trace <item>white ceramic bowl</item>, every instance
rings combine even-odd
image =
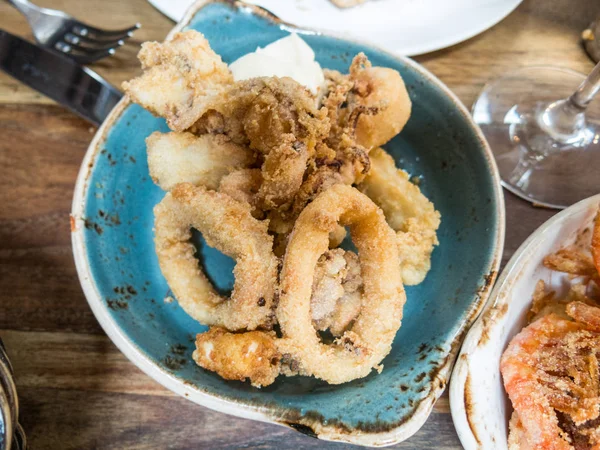
[[[545,256],[572,242],[580,229],[589,226],[600,203],[600,194],[584,200],[557,214],[537,229],[520,247],[508,263],[496,285],[482,314],[467,334],[452,375],[450,386],[450,402],[452,417],[462,445],[466,450],[477,449],[507,450],[508,422],[512,411],[512,407],[504,389],[500,372],[500,358],[511,339],[525,326],[527,313],[531,305],[533,291],[538,280],[542,279],[552,288],[559,291],[566,289],[566,276],[549,270],[542,263]]]

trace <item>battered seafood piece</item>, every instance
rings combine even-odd
[[[505,387],[517,415],[511,421],[511,431],[509,439],[511,449],[561,449],[600,448],[600,395],[599,382],[600,334],[591,330],[584,324],[563,319],[551,314],[538,320],[521,331],[510,343],[501,360],[501,369]]]
[[[196,342],[196,349],[193,353],[193,358],[199,366],[217,373],[224,379],[244,381],[248,379],[253,386],[259,388],[273,383],[280,371],[280,355],[275,344],[275,332],[253,331],[235,334],[218,327],[212,327],[209,331],[197,335]]]
[[[283,336],[277,344],[282,354],[289,354],[299,365],[302,373],[309,374],[333,384],[338,384],[367,376],[373,368],[381,369],[380,362],[390,351],[392,342],[401,324],[402,311],[406,298],[399,271],[399,260],[394,232],[387,224],[381,210],[363,194],[349,186],[338,184],[321,193],[300,215],[294,227],[286,250],[281,277],[280,299],[276,312]],[[361,311],[351,328],[330,345],[322,343],[312,322],[311,310],[312,282],[319,257],[328,250],[329,234],[338,224],[349,226],[351,235],[359,253],[360,265],[364,289]]]
[[[386,143],[401,131],[407,122],[411,114],[412,104],[404,83],[398,71],[383,67],[373,67],[365,55],[361,53],[354,58],[347,75],[343,75],[336,71],[325,71],[329,87],[329,93],[323,103],[327,107],[332,125],[332,136],[333,140],[342,135],[341,129],[351,127],[355,130],[356,142],[364,148],[369,149],[380,146]]]
[[[358,119],[356,130],[356,137],[359,144],[369,149],[384,145],[402,130],[410,117],[412,104],[402,78],[398,71],[384,67],[372,67],[366,56],[364,60],[355,60],[350,70],[350,76],[355,84],[348,97],[350,108],[365,107],[363,108],[377,107],[379,112],[375,114],[362,114]],[[361,69],[356,68],[355,64],[361,64]]]
[[[284,142],[277,148],[269,152],[265,158],[262,168],[262,183],[257,194],[258,201],[263,210],[269,211],[290,203],[294,198],[301,187],[309,158],[309,153],[306,145],[301,143],[293,144]]]
[[[180,183],[190,183],[197,186],[202,186],[215,191],[219,186],[222,178],[234,170],[248,167],[256,161],[252,151],[231,142],[225,135],[209,135],[195,136],[188,132],[180,133],[175,132],[165,133],[155,132],[146,139],[149,171],[152,180],[165,191],[169,191],[176,185]]]
[[[237,88],[228,93],[226,102],[217,109],[226,118],[226,129],[242,128],[249,142],[249,146],[264,155],[262,170],[263,181],[258,194],[258,200],[262,209],[266,211],[289,207],[303,182],[309,160],[314,157],[316,145],[327,136],[329,129],[325,109],[317,110],[313,96],[294,80],[287,78],[260,78],[239,82]],[[254,97],[248,93],[255,93]]]
[[[578,322],[584,325],[588,329],[595,332],[600,332],[600,307],[594,306],[581,302],[572,302],[567,305],[566,310],[567,314]]]
[[[272,252],[273,238],[267,234],[267,224],[253,218],[248,205],[236,201],[226,195],[184,183],[175,186],[155,208],[155,246],[161,270],[182,308],[193,318],[205,325],[216,325],[232,330],[253,330],[259,327],[270,328],[273,323],[274,296],[277,283],[277,259]],[[203,272],[195,255],[196,249],[191,240],[191,227],[201,232],[207,244],[236,260],[234,271],[235,282],[230,299],[219,296]]]
[[[416,285],[423,281],[431,266],[431,256],[434,246],[438,244],[436,232],[440,224],[440,215],[433,205],[420,191],[418,187],[409,180],[409,175],[405,172],[396,168],[393,158],[381,148],[376,148],[370,152],[371,169],[362,183],[357,188],[375,202],[384,212],[387,222],[397,234],[397,243],[400,255],[402,279],[406,285]]]
[[[362,279],[358,257],[355,253],[338,249],[334,249],[326,252],[319,258],[315,270],[312,288],[311,305],[311,316],[316,329],[321,331],[329,329],[333,336],[341,336],[360,312],[362,300]]]
[[[258,208],[258,202],[257,195],[262,183],[261,169],[241,169],[232,172],[222,178],[219,185],[219,191],[242,203],[246,203],[250,205],[252,214],[256,219],[264,219],[264,212]]]
[[[170,128],[175,131],[184,131],[194,124],[210,107],[211,103],[225,88],[233,83],[233,78],[227,66],[213,50],[202,34],[194,30],[174,34],[172,39],[163,43],[151,42],[144,43],[138,55],[144,73],[139,77],[123,84],[123,89],[132,100],[154,114],[165,118]]]

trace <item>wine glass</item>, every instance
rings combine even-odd
[[[600,62],[587,77],[571,70],[549,67],[531,67],[516,70],[486,85],[473,107],[473,116],[488,141],[496,159],[503,186],[515,194],[540,206],[562,209],[580,200],[600,192],[600,104],[591,101],[600,90]]]

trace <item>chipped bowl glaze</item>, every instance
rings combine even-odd
[[[453,422],[465,450],[484,449],[507,450],[508,423],[512,411],[512,407],[504,389],[500,372],[500,359],[509,342],[526,324],[526,317],[532,302],[532,296],[536,283],[541,279],[559,293],[564,292],[569,276],[551,271],[543,266],[543,257],[573,242],[579,230],[590,226],[600,202],[600,194],[580,202],[554,216],[535,231],[519,248],[508,263],[496,285],[482,314],[467,334],[452,374],[450,386],[450,403]]]
[[[413,435],[425,421],[445,386],[463,334],[483,306],[499,265],[504,235],[503,203],[497,170],[488,146],[464,106],[439,80],[414,62],[359,43],[292,27],[258,8],[231,1],[198,2],[173,31],[190,28],[203,32],[216,52],[228,62],[284,36],[293,29],[303,34],[322,66],[347,71],[352,56],[363,50],[375,65],[388,66],[400,70],[413,102],[413,113],[404,131],[385,147],[402,167],[421,179],[421,187],[442,213],[442,223],[439,233],[440,246],[434,251],[430,275],[422,285],[407,288],[408,301],[403,322],[382,374],[335,386],[309,377],[279,378],[274,385],[258,390],[246,383],[227,381],[196,366],[191,359],[196,334],[207,329],[187,316],[175,302],[164,302],[170,293],[158,265],[153,243],[153,207],[165,194],[149,179],[144,140],[153,130],[167,131],[166,123],[125,99],[119,103],[94,138],[85,157],[76,186],[72,212],[72,237],[77,270],[88,302],[105,331],[126,356],[159,383],[201,405],[233,415],[280,424],[318,438],[374,446],[392,445]],[[232,287],[232,260],[199,242],[205,270],[219,289],[226,291]]]

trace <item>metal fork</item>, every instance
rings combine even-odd
[[[55,49],[65,54],[80,64],[87,64],[114,54],[116,48],[124,44],[125,40],[131,36],[142,25],[138,23],[129,28],[120,30],[104,30],[90,26],[75,19],[62,11],[38,7],[27,0],[7,0],[25,16],[33,31],[34,36],[38,43],[46,47]]]

